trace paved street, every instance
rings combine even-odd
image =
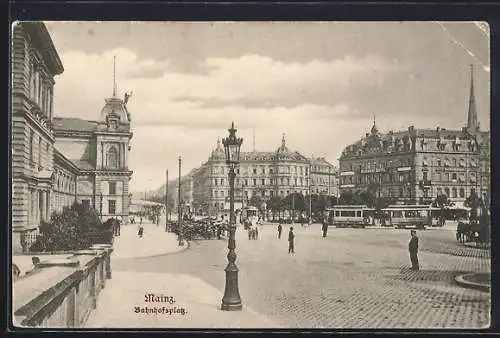
[[[259,240],[249,241],[245,232],[240,227],[237,232],[237,264],[240,269],[239,278],[240,293],[244,304],[270,318],[283,327],[334,328],[476,328],[489,326],[490,296],[486,293],[457,286],[454,282],[454,276],[468,272],[490,272],[489,252],[483,249],[464,247],[456,243],[454,231],[444,229],[419,231],[421,271],[415,272],[408,269],[409,259],[407,249],[409,230],[381,229],[341,229],[329,228],[328,238],[322,238],[319,224],[309,228],[296,225],[296,255],[287,254],[287,240],[288,226],[284,227],[282,237],[279,241],[274,226],[265,225],[259,233]],[[227,242],[214,240],[192,242],[189,249],[178,254],[146,258],[124,259],[113,259],[113,271],[132,272],[179,273],[198,277],[222,292],[224,285],[224,268],[226,264]]]

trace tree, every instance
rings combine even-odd
[[[282,206],[282,202],[280,197],[278,196],[272,196],[267,203],[267,206],[269,210],[271,210],[273,216],[273,220],[275,218],[275,214],[278,213],[278,217],[282,216],[280,214],[280,213],[282,209],[281,204]]]
[[[433,206],[441,209],[440,212],[440,224],[442,225],[444,224],[445,216],[445,211],[446,207],[451,205],[451,203],[448,198],[447,194],[442,194],[437,196],[433,203]]]
[[[478,217],[478,209],[479,209],[483,206],[482,200],[477,194],[475,190],[476,189],[471,189],[471,193],[470,194],[467,198],[464,203],[465,206],[471,208],[471,214],[470,216],[471,220],[476,220]]]

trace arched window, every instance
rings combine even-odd
[[[107,163],[108,167],[115,168],[119,167],[118,166],[118,153],[116,147],[112,146],[108,151],[107,156]]]

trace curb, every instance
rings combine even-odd
[[[456,283],[461,286],[467,288],[474,289],[485,292],[490,292],[490,285],[481,283],[479,283],[468,281],[464,278],[466,276],[475,275],[475,273],[471,273],[473,274],[461,275],[460,275],[456,277],[455,278]]]
[[[162,253],[146,256],[129,257],[117,258],[118,259],[138,259],[151,258],[164,256],[173,255],[181,253],[190,248],[190,242],[186,240],[185,241],[186,245],[181,249],[180,250]]]

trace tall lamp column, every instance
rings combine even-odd
[[[229,130],[229,136],[223,140],[226,156],[226,162],[229,166],[229,174],[228,172],[230,188],[229,190],[230,198],[230,213],[229,232],[228,247],[229,251],[227,256],[228,264],[225,270],[226,276],[224,295],[222,299],[221,309],[224,311],[235,311],[242,310],[242,303],[238,286],[238,269],[235,263],[237,256],[235,252],[235,239],[236,223],[234,207],[234,183],[236,174],[234,168],[239,162],[240,149],[243,139],[236,137],[236,130],[233,122]]]

